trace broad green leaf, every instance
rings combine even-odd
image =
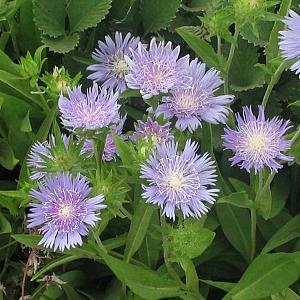
[[[3,139],[0,138],[0,164],[5,168],[9,170],[15,169],[14,168],[18,162],[19,161],[15,158],[14,153],[11,147],[7,141]]]
[[[206,280],[200,279],[200,281],[205,283],[206,284],[217,288],[225,291],[228,292],[234,287],[235,283],[227,282],[214,281],[210,280]]]
[[[111,269],[118,279],[128,286],[135,294],[145,299],[154,300],[164,298],[173,297],[177,297],[183,293],[177,285],[175,281],[172,280],[166,276],[162,276],[157,273],[139,266],[130,264],[118,259],[104,253],[103,252],[102,258],[110,269]]]
[[[20,76],[21,69],[19,65],[14,63],[4,51],[0,50],[0,69],[14,75],[19,76]],[[1,37],[3,34],[2,32],[2,34]]]
[[[281,291],[295,282],[299,277],[300,273],[300,269],[295,260],[299,260],[300,254],[299,252],[295,253],[286,253],[264,254],[260,255],[252,262],[233,289],[228,293],[224,299],[240,300],[251,299],[258,299],[270,296]]]
[[[200,59],[208,65],[208,67],[215,67],[221,71],[224,65],[224,60],[223,62],[222,60],[220,64],[219,58],[217,54],[209,43],[203,39],[200,39],[193,31],[192,32],[188,26],[184,26],[176,29],[177,32],[184,40],[189,46],[200,58]]]
[[[233,245],[235,249],[239,251],[246,260],[249,260],[250,256],[251,247],[250,220],[250,215],[248,210],[236,207],[225,203],[216,205],[216,209],[219,221],[221,225],[223,231],[225,235],[229,242]]]
[[[143,201],[139,201],[131,221],[131,225],[129,230],[126,242],[125,253],[124,255],[127,262],[129,262],[132,257],[140,247],[145,237],[155,208],[151,205],[147,204]]]
[[[252,200],[249,199],[247,192],[243,191],[239,192],[236,192],[224,197],[220,198],[218,201],[218,203],[227,203],[234,206],[244,208],[254,208],[254,204]]]
[[[94,27],[103,20],[109,11],[111,4],[111,0],[84,0],[86,1],[78,0],[71,0],[67,8],[68,16],[69,16],[71,33],[79,32],[83,31],[88,28]]]
[[[300,214],[298,214],[289,221],[276,232],[268,241],[264,248],[263,247],[262,253],[266,253],[290,241],[296,238],[300,237]]]
[[[263,70],[255,66],[258,62],[258,56],[256,48],[251,44],[246,41],[241,39],[238,43],[238,47],[236,48],[232,63],[229,74],[229,81],[231,86],[233,90],[238,91],[244,91],[258,87],[262,87],[265,82],[265,74]]]
[[[111,17],[116,20],[120,21],[124,19],[128,14],[132,6],[136,0],[116,0],[112,1],[112,7],[110,11],[110,17]]]
[[[279,40],[279,36],[278,32],[283,29],[285,25],[282,21],[278,21],[274,24],[270,37],[269,42],[266,48],[266,55],[267,63],[268,63],[273,59],[277,57],[278,57],[279,51],[279,44],[278,46]],[[293,0],[284,0],[280,1],[281,4],[278,13],[279,16],[283,17],[287,15],[291,5],[292,1]]]
[[[10,236],[18,242],[25,245],[25,246],[30,247],[37,247],[38,244],[41,239],[41,237],[40,235],[26,234],[15,234]]]
[[[272,300],[300,300],[300,296],[297,294],[292,290],[289,288],[287,288],[282,291],[271,296]]]
[[[74,33],[70,35],[65,35],[60,37],[54,38],[52,38],[48,36],[42,36],[42,40],[45,45],[51,50],[55,52],[62,53],[66,53],[70,51],[76,47],[79,42],[79,35],[76,33]]]
[[[65,31],[66,6],[65,1],[59,0],[33,0],[33,7],[34,19],[38,28],[43,31],[43,33],[52,37],[56,37],[64,35]]]
[[[166,2],[159,0],[141,0],[140,8],[140,12],[143,20],[144,30],[147,33],[158,31],[165,28],[171,21],[175,17],[176,13],[180,6],[181,0],[168,0],[167,4],[166,6]]]
[[[18,214],[20,210],[19,207],[22,201],[28,197],[28,195],[22,191],[16,190],[9,190],[5,191],[0,191],[0,206],[2,206],[6,208],[10,211],[11,214],[16,215]]]

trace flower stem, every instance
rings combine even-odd
[[[272,76],[270,81],[268,85],[264,96],[262,102],[262,106],[266,107],[267,104],[272,91],[274,86],[277,82],[282,73],[286,67],[286,62],[282,62],[279,66],[275,72]]]
[[[233,58],[235,51],[237,41],[239,34],[239,30],[236,26],[235,32],[233,38],[234,42],[231,45],[230,50],[227,61],[225,66],[225,70],[224,87],[224,93],[227,94],[228,94],[229,90],[228,81],[229,73]]]
[[[100,249],[101,250],[105,253],[107,253],[107,250],[102,243],[97,233],[93,230],[92,229],[93,236],[96,242]]]

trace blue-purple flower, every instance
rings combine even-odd
[[[178,45],[175,49],[172,49],[172,43],[168,42],[166,45],[162,42],[157,43],[154,37],[150,43],[149,50],[147,50],[140,42],[137,50],[132,52],[132,57],[126,56],[125,54],[125,58],[130,70],[129,74],[125,76],[125,79],[129,88],[134,89],[139,89],[144,99],[148,99],[160,93],[166,93],[175,86],[179,86],[188,87],[190,78],[184,73],[184,65],[189,59],[188,55],[182,58],[178,59],[180,48]]]
[[[268,167],[272,171],[276,171],[283,167],[278,160],[287,161],[291,161],[292,157],[287,156],[282,153],[290,148],[290,141],[285,139],[284,135],[289,128],[291,128],[289,121],[284,121],[278,117],[275,117],[271,119],[266,119],[263,106],[259,106],[259,113],[257,118],[253,113],[251,107],[244,107],[242,117],[240,114],[236,114],[237,124],[237,129],[225,128],[225,134],[222,136],[224,148],[234,151],[234,156],[230,160],[232,165],[239,165],[242,169],[246,169],[249,173],[252,168],[256,172],[264,167]]]
[[[92,55],[93,59],[99,63],[91,65],[86,69],[95,72],[88,76],[88,78],[100,83],[104,86],[108,88],[115,88],[117,91],[122,92],[126,89],[125,75],[128,74],[129,69],[127,64],[124,58],[124,54],[131,58],[131,49],[135,51],[139,42],[139,37],[132,37],[130,33],[127,33],[123,40],[122,33],[116,31],[115,36],[115,40],[114,42],[110,36],[105,36],[105,42],[98,41],[98,48],[96,48]]]
[[[116,158],[117,152],[117,150],[111,134],[108,134],[106,137],[103,153],[102,158],[102,160],[106,161],[110,161]],[[120,117],[118,123],[111,126],[111,130],[117,135],[122,139],[126,138],[122,135],[122,131],[126,118],[126,116],[125,116],[121,118]],[[91,157],[94,153],[94,145],[93,140],[89,139],[87,139],[84,143],[82,150],[82,153],[86,153],[89,152]]]
[[[283,56],[286,60],[297,59],[297,61],[292,65],[290,69],[300,76],[300,17],[295,11],[289,10],[289,16],[282,21],[288,26],[288,29],[284,31],[279,31],[280,35],[279,37],[281,41],[279,42],[279,46]]]
[[[207,153],[201,156],[196,153],[198,147],[197,143],[188,140],[182,152],[178,152],[178,144],[173,141],[157,145],[157,148],[147,160],[146,163],[141,165],[141,177],[147,181],[147,184],[142,186],[144,191],[142,195],[146,202],[158,205],[163,209],[163,214],[175,221],[175,210],[181,210],[184,218],[190,216],[196,218],[207,213],[208,209],[206,203],[213,204],[219,190],[209,187],[215,185],[217,175],[214,162]]]
[[[200,126],[202,121],[205,121],[214,124],[221,123],[225,123],[227,117],[230,110],[227,105],[232,102],[234,96],[226,95],[215,96],[214,94],[223,82],[219,76],[219,72],[213,69],[211,69],[206,72],[206,68],[205,64],[199,62],[195,58],[189,65],[188,61],[185,66],[186,73],[191,79],[190,88],[179,87],[175,86],[171,91],[171,95],[162,97],[162,103],[157,108],[155,112],[156,116],[163,114],[165,118],[170,118],[175,116],[177,119],[175,126],[181,131],[187,129],[191,132],[195,131]]]
[[[101,88],[94,82],[93,86],[87,90],[85,95],[81,90],[81,86],[78,86],[73,89],[68,89],[68,97],[61,95],[58,103],[61,114],[61,118],[63,125],[73,130],[80,129],[87,131],[88,130],[98,130],[107,127],[113,123],[118,119],[118,112],[119,106],[117,102],[119,92],[114,93],[113,90],[109,90],[105,88]]]
[[[136,141],[137,137],[139,136],[146,140],[149,139],[155,144],[160,143],[166,142],[171,140],[175,137],[171,134],[170,127],[171,123],[167,123],[163,125],[159,125],[157,121],[153,121],[152,118],[148,117],[146,122],[144,122],[140,120],[137,121],[137,124],[135,124],[135,131],[132,136],[130,140]]]
[[[69,155],[66,155],[70,149],[70,137],[63,134],[61,137],[60,141],[57,141],[53,135],[50,135],[49,141],[40,142],[38,141],[33,144],[30,151],[28,156],[27,165],[31,170],[31,174],[30,178],[34,180],[38,179],[42,179],[48,172],[52,172],[56,168],[63,170],[64,168],[69,166],[69,163],[73,164],[74,162]],[[51,163],[49,166],[49,161]]]
[[[44,181],[38,184],[38,190],[31,190],[30,195],[40,202],[31,204],[30,212],[28,215],[28,228],[33,228],[38,227],[38,231],[44,236],[39,243],[47,248],[58,249],[61,251],[75,247],[82,244],[82,236],[88,235],[88,225],[94,227],[99,219],[99,211],[107,206],[102,204],[104,196],[100,194],[92,198],[88,198],[91,189],[86,178],[78,174],[74,179],[70,173],[59,173],[54,176],[46,176]]]

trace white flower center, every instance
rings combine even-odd
[[[250,151],[255,153],[260,154],[264,153],[268,146],[268,137],[261,133],[257,134],[256,134],[249,137],[248,146]]]
[[[183,110],[191,109],[191,108],[195,107],[195,101],[193,97],[189,95],[183,95],[179,100],[177,103],[178,104],[178,108],[182,109]]]
[[[68,218],[72,216],[73,210],[71,206],[67,205],[62,205],[59,209],[59,215],[64,218]]]
[[[120,76],[125,76],[128,71],[128,66],[125,60],[121,58],[122,59],[117,59],[114,63],[114,69],[116,73]]]
[[[184,177],[182,172],[178,171],[177,171],[173,173],[168,175],[166,179],[169,186],[173,189],[177,191],[181,189],[184,183]]]

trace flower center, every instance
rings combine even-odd
[[[182,172],[178,171],[168,175],[167,178],[167,182],[169,186],[173,189],[177,191],[181,189],[184,182],[184,177]]]
[[[195,101],[193,97],[189,95],[184,95],[178,99],[180,100],[178,101],[177,102],[178,108],[183,110],[187,110],[192,108],[195,107]]]
[[[121,58],[122,59],[117,59],[114,63],[114,67],[115,71],[119,76],[123,76],[126,75],[126,74],[128,70],[128,66],[125,60]]]
[[[250,151],[255,152],[259,154],[261,154],[266,150],[267,146],[267,137],[263,134],[254,134],[256,135],[252,135],[249,139],[248,146],[250,150]]]
[[[72,216],[73,210],[71,206],[69,205],[62,205],[61,207],[60,205],[59,211],[59,215],[64,218],[70,218]]]

